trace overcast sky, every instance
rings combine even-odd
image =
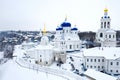
[[[100,27],[100,19],[104,14],[104,8],[106,8],[107,7],[109,11],[108,12],[108,16],[109,14],[112,20],[111,22],[111,26],[113,29],[117,29],[120,30],[120,0],[0,0],[0,30],[37,30],[43,29],[45,23],[47,30],[55,30],[58,24],[59,26],[65,19],[66,14],[67,16],[67,21],[71,23],[73,28],[75,24],[76,25],[80,31],[97,31]]]

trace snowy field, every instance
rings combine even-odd
[[[66,79],[61,77],[49,74],[42,72],[38,72],[35,70],[24,68],[18,65],[15,61],[11,60],[8,61],[8,62],[2,65],[0,65],[0,80],[66,80]]]

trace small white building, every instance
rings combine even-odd
[[[76,26],[72,28],[71,25],[71,23],[67,22],[66,19],[65,20],[61,25],[56,28],[56,32],[55,37],[53,41],[54,42],[54,46],[57,47],[66,52],[70,52],[79,51],[80,50],[81,42],[78,35],[78,28],[77,30]]]
[[[85,61],[84,62],[85,65],[87,69],[94,69],[100,71],[105,72],[109,74],[119,75],[120,73],[120,48],[116,47],[106,47],[100,48],[96,47],[96,48],[87,49],[83,51]]]
[[[100,28],[96,34],[96,41],[102,44],[100,45],[103,47],[111,47],[109,46],[115,47],[116,45],[116,32],[112,29],[111,28],[111,19],[109,15],[108,17],[108,9],[105,9],[104,11],[104,15],[105,16],[101,17],[100,24],[101,22],[100,27]]]

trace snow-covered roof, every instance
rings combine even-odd
[[[31,50],[33,50],[37,49],[42,50],[53,49],[54,46],[53,46],[49,44],[47,45],[39,45],[34,48],[31,48]]]
[[[32,42],[28,42],[25,41],[21,44],[24,45],[34,45],[36,44]]]
[[[110,29],[105,32],[109,33],[117,33],[112,29]]]
[[[94,69],[88,69],[84,74],[96,80],[116,80],[118,79],[114,77],[101,72],[93,70]]]
[[[100,47],[101,48],[97,47],[94,47],[96,48],[87,49],[83,49],[83,52],[84,56],[96,56],[105,57],[107,59],[116,59],[120,57],[120,48],[118,47],[102,47],[104,48]]]
[[[74,38],[71,36],[64,36],[64,39],[67,40],[80,40],[78,36],[75,35]]]
[[[54,48],[56,47],[53,48],[54,52],[62,52],[64,51],[59,48]]]

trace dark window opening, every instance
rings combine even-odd
[[[103,33],[100,33],[100,37],[103,37]]]

